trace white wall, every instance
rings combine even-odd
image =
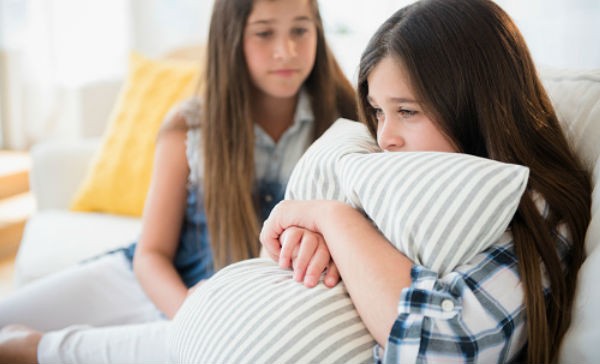
[[[600,1],[594,0],[495,0],[514,20],[524,36],[527,42],[535,61],[541,65],[562,68],[574,68],[583,69],[600,68]]]
[[[127,56],[132,49],[151,57],[157,57],[177,47],[205,41],[213,0],[0,0],[0,114],[3,136],[10,141],[6,147],[23,148],[43,139],[82,136],[82,129],[76,124],[81,115],[80,105],[90,85],[121,78],[126,74]],[[527,40],[535,60],[540,65],[564,68],[600,68],[600,0],[496,0],[515,20]],[[360,55],[370,36],[390,14],[413,0],[319,0],[329,42],[350,79],[354,79]]]
[[[4,58],[3,50],[4,46],[4,35],[3,27],[0,26],[0,150],[5,148],[4,136],[3,129],[4,129],[3,124],[4,124],[3,119],[6,117],[3,117],[5,107],[3,106],[5,103],[5,93],[2,80],[6,77],[5,75],[3,58]],[[3,7],[0,3],[0,24],[4,22],[3,15]]]
[[[187,45],[202,42],[207,36],[210,17],[213,2],[208,0],[179,0],[175,1],[161,0],[131,0],[132,8],[133,39],[132,44],[133,48],[151,57],[159,56],[171,50]]]
[[[122,78],[131,45],[129,19],[131,18],[128,0],[0,0],[2,15],[0,26],[4,35],[0,48],[3,59],[3,66],[0,87],[3,91],[3,131],[6,148],[25,149],[34,143],[51,138],[75,138],[80,136],[79,116],[76,112],[78,105],[74,102],[80,89],[100,80]]]
[[[495,0],[513,19],[525,37],[533,57],[537,64],[548,67],[585,69],[600,68],[600,0]],[[369,1],[353,0],[320,0],[320,6],[332,47],[349,76],[354,76],[360,55],[368,40],[382,22],[398,9],[415,1],[409,0],[373,0]]]

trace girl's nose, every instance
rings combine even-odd
[[[278,40],[274,50],[274,58],[278,60],[286,60],[292,58],[296,56],[296,45],[293,39],[287,37],[283,37]]]
[[[380,148],[386,151],[399,151],[403,148],[404,144],[404,140],[399,130],[391,123],[384,120],[385,121],[379,122],[378,133],[378,137],[377,137]]]

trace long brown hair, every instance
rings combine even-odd
[[[259,225],[255,203],[252,195],[254,182],[254,123],[250,113],[251,83],[243,51],[243,34],[247,19],[252,10],[254,0],[216,0],[214,4],[208,39],[205,73],[205,89],[201,124],[204,162],[204,201],[211,245],[216,270],[229,263],[257,256],[259,247],[258,241]],[[317,31],[317,46],[315,64],[304,85],[310,99],[315,122],[314,138],[322,134],[338,116],[356,119],[355,94],[353,87],[344,75],[326,43],[317,1],[311,0]]]
[[[530,168],[528,191],[540,193],[549,207],[548,215],[544,218],[534,204],[531,193],[525,194],[511,223],[515,250],[525,295],[527,334],[527,363],[545,363],[555,361],[560,342],[569,324],[577,273],[583,259],[583,245],[586,229],[590,220],[591,194],[590,177],[568,144],[549,99],[536,73],[535,67],[525,42],[514,23],[500,7],[488,0],[423,0],[399,10],[382,25],[371,40],[361,58],[358,78],[359,118],[365,122],[374,136],[376,131],[376,120],[367,99],[369,93],[367,76],[383,57],[392,56],[406,68],[414,90],[423,106],[444,133],[455,142],[461,152],[506,162],[524,165]],[[566,225],[572,240],[570,253],[565,259],[566,271],[562,270],[560,254],[552,233],[562,222]],[[540,260],[545,268],[550,284],[550,292],[545,299]]]

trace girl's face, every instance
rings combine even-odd
[[[368,101],[374,110],[377,121],[377,143],[384,151],[424,151],[457,152],[458,150],[447,136],[441,132],[437,126],[424,111],[419,100],[417,100],[410,84],[408,75],[403,65],[391,56],[385,56],[373,69],[367,78],[369,92]]]
[[[303,83],[312,70],[315,60],[317,41],[317,33],[313,11],[309,0],[256,0],[250,13],[244,33],[244,54],[251,79],[255,87],[267,95],[277,98],[287,98],[295,96]]]

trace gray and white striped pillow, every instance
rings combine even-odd
[[[528,174],[527,168],[456,153],[374,153],[380,151],[362,124],[341,119],[308,149],[292,173],[286,196],[293,199],[335,199],[345,201],[364,210],[389,240],[412,260],[443,273],[494,243],[507,228],[526,185]],[[372,361],[372,350],[375,342],[362,322],[342,282],[330,290],[321,283],[310,289],[295,281],[290,270],[280,269],[274,262],[264,259],[253,259],[231,265],[221,270],[188,297],[173,320],[171,344],[177,362],[192,363],[361,363]]]
[[[395,246],[414,262],[442,274],[448,273],[461,263],[465,262],[497,241],[509,225],[527,185],[529,170],[525,167],[459,153],[423,152],[401,152],[391,153],[381,152],[364,125],[341,118],[308,149],[295,168],[289,181],[286,198],[303,200],[330,199],[344,201],[363,211]]]
[[[271,260],[258,258],[239,262],[222,269],[189,296],[173,319],[170,344],[175,361],[179,363],[246,363],[250,364],[291,363],[373,363],[372,352],[375,343],[360,318],[343,284],[328,288],[321,283],[310,290],[295,281],[291,270],[284,270]]]

